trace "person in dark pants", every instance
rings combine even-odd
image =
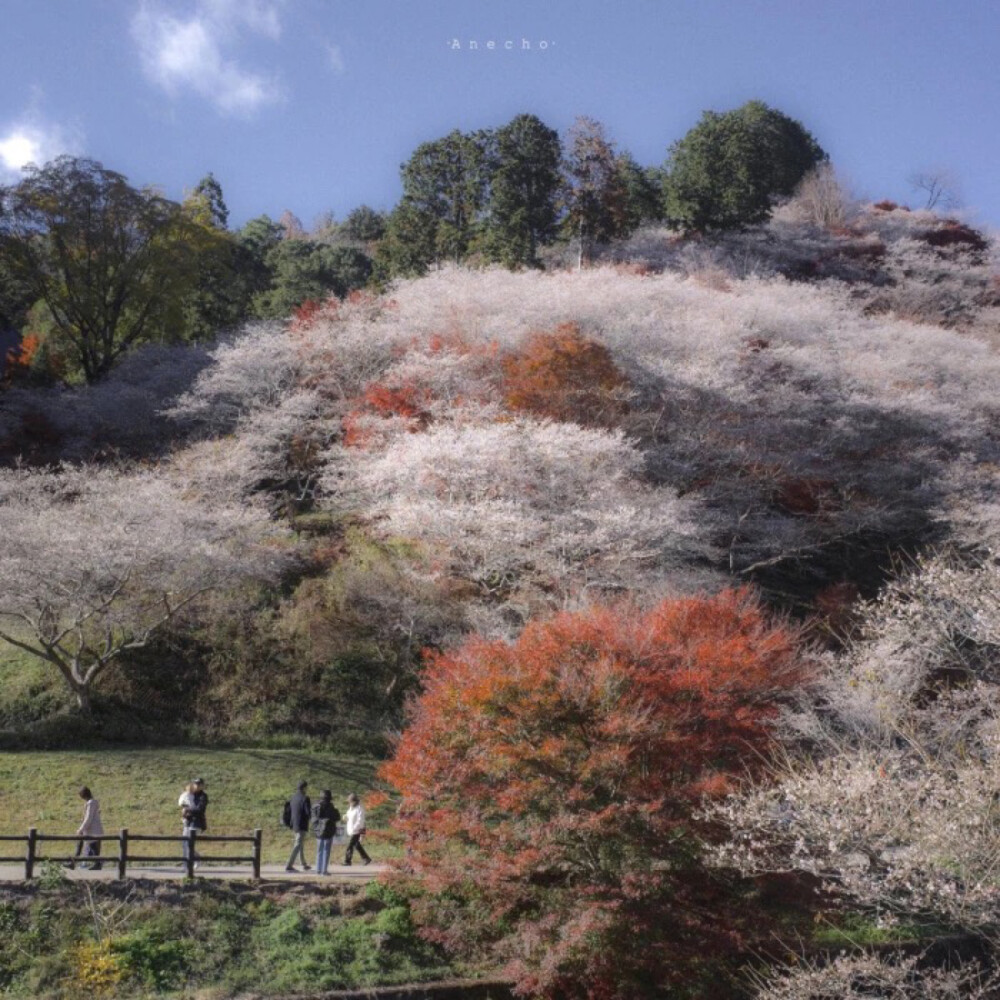
[[[312,825],[314,834],[317,839],[317,874],[323,876],[328,875],[328,869],[332,840],[336,833],[337,824],[341,817],[339,812],[332,802],[332,794],[330,790],[323,790],[320,801],[312,806]]]
[[[370,863],[371,859],[363,847],[361,839],[366,832],[366,820],[364,808],[360,802],[359,796],[355,793],[351,793],[348,798],[349,807],[346,816],[346,833],[349,838],[344,864],[350,866],[352,862],[354,851],[357,850],[365,865]]]
[[[89,787],[84,786],[79,789],[79,796],[84,802],[84,812],[82,821],[77,831],[77,835],[83,838],[78,842],[74,860],[68,863],[68,867],[73,868],[77,859],[86,851],[86,856],[90,858],[99,858],[101,851],[101,841],[84,839],[89,836],[99,837],[104,834],[101,818],[99,802],[92,794]],[[89,866],[81,864],[81,867],[89,867],[94,870],[100,870],[102,866],[100,860],[95,860]]]
[[[296,857],[300,858],[302,870],[307,871],[311,870],[305,859],[304,850],[304,838],[310,827],[311,815],[311,802],[309,797],[306,793],[307,781],[301,781],[296,792],[290,800],[290,816],[289,825],[294,835],[293,848],[286,867],[286,872],[296,872],[294,865]]]
[[[207,808],[209,800],[207,794],[204,790],[204,780],[199,777],[190,782],[180,797],[178,803],[181,808],[183,826],[182,831],[185,838],[190,837],[191,833],[204,833],[207,829]],[[189,842],[186,838],[183,843],[184,858],[188,858]]]

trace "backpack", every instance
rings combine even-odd
[[[282,825],[291,829],[292,823],[291,804],[290,800],[286,800],[283,807],[281,819]]]
[[[311,816],[311,826],[316,837],[324,837],[327,824],[327,818],[321,815],[322,808],[322,804],[318,802],[312,805]]]

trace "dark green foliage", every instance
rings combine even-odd
[[[198,271],[193,288],[184,305],[185,340],[206,340],[238,325],[248,316],[252,294],[259,290],[256,286],[256,261],[246,245],[227,231],[228,213],[221,186],[216,178],[209,172],[185,198],[184,208],[192,221],[202,229]]]
[[[405,199],[388,216],[385,236],[379,243],[375,263],[375,273],[378,280],[383,282],[395,276],[416,277],[424,274],[437,257],[436,242],[437,223],[433,215]]]
[[[5,254],[0,253],[0,335],[7,331],[21,330],[26,320],[28,312],[33,302],[32,292],[28,282],[11,271]],[[0,357],[0,372],[3,368],[3,359]]]
[[[82,885],[70,883],[32,897],[32,889],[15,886],[0,907],[0,988],[5,996],[38,1000],[71,1000],[96,994],[93,961],[99,956],[111,971],[111,996],[137,999],[162,995],[280,995],[451,978],[456,971],[435,947],[418,938],[405,900],[383,900],[378,893],[366,894],[361,887],[300,887],[288,896],[249,885],[203,882],[162,893],[163,886],[141,881],[132,885],[98,884],[91,903]],[[93,914],[117,908],[122,923],[98,939]]]
[[[625,189],[627,224],[630,232],[644,223],[660,222],[664,217],[664,172],[658,167],[641,167],[628,152],[624,152],[618,156],[617,166],[621,181]]]
[[[308,300],[323,301],[332,295],[343,297],[349,292],[365,285],[371,274],[371,260],[359,250],[349,247],[338,247],[301,239],[288,239],[280,242],[268,251],[265,262],[272,275],[269,288],[255,296],[252,309],[259,318],[286,318],[297,307]]]
[[[252,256],[254,260],[262,266],[269,251],[281,241],[283,233],[282,226],[265,214],[248,221],[237,233],[237,237],[240,242]]]
[[[223,231],[227,230],[229,212],[225,202],[221,185],[211,172],[198,182],[191,194],[186,200],[188,204],[196,205],[199,212],[199,221]]]
[[[110,950],[117,957],[127,979],[144,988],[159,992],[183,986],[190,973],[202,960],[202,948],[196,941],[183,937],[186,921],[182,912],[167,915],[178,918],[171,921],[152,921],[135,932],[114,940]]]
[[[383,282],[394,276],[420,276],[432,264],[448,260],[460,262],[476,253],[511,266],[536,265],[538,248],[552,241],[557,232],[561,146],[557,134],[532,115],[519,115],[503,128],[466,134],[456,130],[441,139],[421,144],[401,169],[405,196],[387,219],[376,257],[376,277]]]
[[[759,101],[751,101],[737,109],[723,113],[706,111],[696,126],[670,148],[667,170],[667,217],[673,223],[689,230],[730,229],[765,221],[769,216],[775,196],[790,195],[807,172],[828,157],[812,135],[798,122]]]
[[[344,222],[341,231],[346,238],[365,243],[379,241],[386,233],[387,215],[366,205],[361,205],[349,213]]]
[[[485,202],[488,178],[489,133],[464,134],[456,129],[442,139],[421,144],[401,169],[405,201],[423,215],[435,220],[434,251],[436,260],[450,259],[459,262],[465,257],[476,234]]]
[[[268,261],[268,255],[282,240],[283,228],[266,214],[248,221],[235,235],[238,256],[237,271],[242,294],[250,304],[255,296],[263,295],[270,287],[272,274]]]
[[[256,263],[248,250],[231,235],[220,232],[201,255],[199,271],[192,291],[184,304],[184,338],[189,341],[209,340],[243,322],[249,314],[257,280]]]
[[[490,179],[489,216],[483,247],[490,258],[511,267],[536,264],[538,249],[551,242],[556,235],[558,220],[557,200],[561,184],[560,168],[562,151],[558,134],[534,115],[522,114],[495,132],[493,143],[493,166]]]

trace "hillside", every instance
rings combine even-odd
[[[215,773],[220,820],[244,826],[274,812],[297,770],[390,793],[372,821],[394,829],[402,968],[501,968],[525,990],[560,996],[566,982],[620,997],[668,985],[747,993],[747,957],[823,921],[875,942],[959,935],[990,962],[997,928],[995,852],[1000,629],[998,401],[1000,314],[996,262],[986,238],[958,221],[881,204],[818,228],[791,201],[766,225],[714,237],[684,237],[655,227],[597,251],[595,265],[577,270],[555,248],[539,270],[445,267],[385,289],[301,306],[287,322],[257,323],[208,345],[138,348],[106,378],[84,388],[7,388],[0,396],[0,558],[7,601],[0,630],[0,739],[16,753],[3,760],[15,822],[68,809],[68,775],[131,776],[139,797],[101,796],[124,816],[160,811],[169,770]],[[849,994],[858,980],[910,991],[924,973],[901,955],[848,957],[755,984],[759,998]],[[963,991],[978,973],[971,969],[927,980]],[[370,982],[379,977],[331,970],[328,982]],[[38,811],[37,784],[59,786]],[[357,934],[382,934],[377,916]]]
[[[682,240],[663,230],[646,230],[605,254],[614,260],[580,271],[443,270],[396,285],[382,297],[363,294],[302,310],[292,322],[256,325],[211,348],[155,347],[137,351],[103,383],[80,389],[11,389],[0,396],[0,443],[10,462],[88,461],[128,478],[148,468],[203,509],[252,505],[286,556],[282,582],[201,603],[147,647],[111,667],[99,682],[109,698],[98,711],[139,710],[144,726],[108,727],[123,738],[179,728],[155,708],[166,698],[192,702],[180,732],[199,738],[277,739],[283,731],[318,740],[353,729],[377,740],[416,683],[421,647],[447,645],[470,630],[511,637],[532,617],[593,599],[631,595],[641,601],[738,582],[755,583],[778,606],[805,617],[833,642],[848,628],[854,598],[873,596],[895,564],[931,545],[995,544],[1000,527],[995,507],[998,296],[988,253],[972,231],[925,213],[869,208],[840,230],[820,230],[781,213],[767,226],[710,240]]]

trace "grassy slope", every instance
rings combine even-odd
[[[437,948],[417,938],[406,904],[378,887],[218,883],[199,879],[195,884],[99,883],[93,889],[79,884],[15,884],[0,889],[0,995],[35,1000],[79,1000],[96,996],[145,1000],[157,996],[188,1000],[216,1000],[237,996],[313,995],[320,990],[435,980],[477,971],[450,964]],[[105,930],[95,941],[95,919]]]
[[[196,776],[204,778],[210,799],[209,834],[246,834],[256,827],[263,828],[264,862],[284,861],[289,847],[289,833],[279,825],[282,806],[301,779],[309,781],[312,795],[329,787],[340,810],[346,811],[345,796],[354,789],[364,797],[374,784],[377,761],[339,756],[333,752],[244,749],[154,748],[113,748],[79,751],[31,751],[0,754],[0,833],[21,835],[32,825],[47,833],[74,833],[83,807],[76,793],[81,784],[89,785],[101,803],[105,829],[110,833],[124,827],[135,833],[180,834],[177,799],[185,782]],[[392,805],[371,811],[370,828],[385,827]],[[217,845],[212,849],[223,855],[225,845]],[[377,839],[372,853],[381,853]],[[245,845],[233,845],[241,855]]]
[[[0,728],[7,728],[21,724],[31,723],[65,709],[70,705],[71,699],[65,683],[52,666],[29,654],[0,641]]]

